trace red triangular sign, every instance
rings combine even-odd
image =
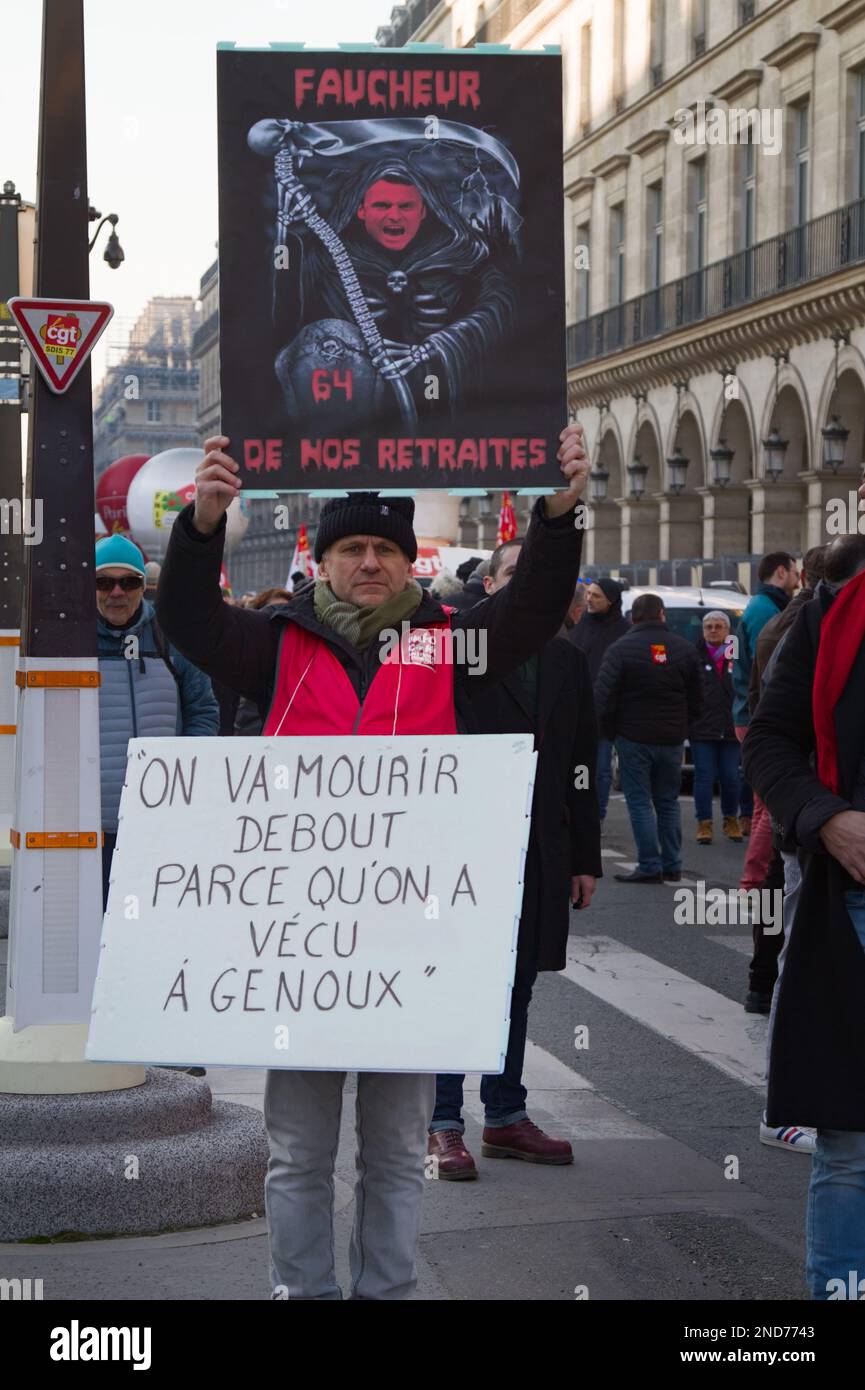
[[[67,390],[87,360],[93,348],[113,315],[113,306],[104,302],[14,297],[8,300],[9,310],[45,381],[54,393],[61,394]]]

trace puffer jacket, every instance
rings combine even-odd
[[[100,740],[102,828],[106,833],[116,834],[121,791],[125,778],[128,740],[132,737],[163,737],[179,735],[216,735],[219,728],[219,708],[209,678],[176,651],[156,629],[153,605],[144,599],[136,620],[126,628],[113,627],[99,615],[97,620],[100,691]],[[166,654],[174,673],[159,650]],[[129,638],[137,639],[134,647]]]
[[[737,630],[738,644],[738,654],[734,662],[733,682],[734,698],[733,710],[735,726],[746,727],[750,721],[750,716],[748,693],[752,666],[758,637],[763,627],[780,612],[785,610],[791,598],[777,586],[761,583],[746,607]]]

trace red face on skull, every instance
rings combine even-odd
[[[426,209],[420,192],[412,184],[396,182],[383,178],[372,184],[365,194],[357,214],[370,236],[386,249],[399,251],[405,249],[415,237],[426,214]]]

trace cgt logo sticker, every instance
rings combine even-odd
[[[39,330],[39,335],[45,344],[45,352],[54,358],[55,364],[59,366],[69,360],[74,359],[81,341],[82,331],[77,314],[49,313],[45,322]]]
[[[656,664],[667,664],[667,654],[665,644],[652,644],[651,649],[652,661]]]

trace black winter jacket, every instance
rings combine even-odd
[[[690,722],[700,714],[702,698],[699,662],[695,646],[657,620],[634,624],[629,633],[611,645],[606,654],[595,687],[596,706],[602,734],[611,740],[619,736],[641,743],[669,746],[685,743]]]
[[[588,661],[590,677],[593,685],[596,681],[606,652],[612,644],[631,630],[631,623],[623,616],[620,605],[615,605],[602,615],[586,612],[581,619],[568,633],[568,640],[578,649],[584,652]]]
[[[702,692],[702,712],[690,722],[688,736],[691,741],[722,741],[737,742],[733,718],[733,705],[732,660],[725,660],[720,678],[704,638],[700,637],[695,643],[700,665]]]
[[[523,732],[534,734],[538,755],[517,953],[527,968],[557,971],[564,969],[570,920],[570,877],[582,874],[602,877],[599,813],[594,773],[597,756],[597,733],[591,682],[585,657],[563,639],[556,638],[544,647],[538,659],[537,706],[533,705],[519,671],[485,688],[468,681],[469,704],[480,734]],[[577,767],[589,770],[588,786],[575,789]]]
[[[768,1123],[774,1127],[794,1116],[800,1125],[865,1132],[865,953],[845,907],[844,892],[861,887],[826,850],[818,832],[831,816],[852,809],[865,752],[865,642],[860,648],[834,712],[838,754],[839,794],[822,784],[815,770],[815,742],[812,695],[823,620],[836,595],[822,582],[811,601],[802,606],[786,635],[742,746],[745,775],[783,829],[785,850],[800,848],[802,882],[780,981],[769,1068]]]
[[[315,616],[312,585],[287,604],[253,611],[224,604],[219,583],[226,519],[212,536],[200,535],[192,525],[193,504],[188,504],[175,519],[159,583],[156,606],[158,619],[166,635],[193,664],[268,711],[272,699],[280,638],[297,624],[322,638],[341,662],[360,699],[364,699],[379,666],[383,647],[374,641],[363,653]],[[469,675],[469,666],[454,664],[454,691],[457,728],[461,733],[472,729],[472,717],[466,702],[466,686],[502,679],[557,634],[572,598],[580,561],[582,530],[574,526],[573,512],[554,519],[547,518],[540,498],[534,509],[514,576],[505,587],[465,612],[452,615],[452,628],[476,628],[486,632],[486,673]],[[446,615],[442,607],[426,593],[409,621],[412,629],[444,621]],[[465,643],[469,653],[475,644]]]

